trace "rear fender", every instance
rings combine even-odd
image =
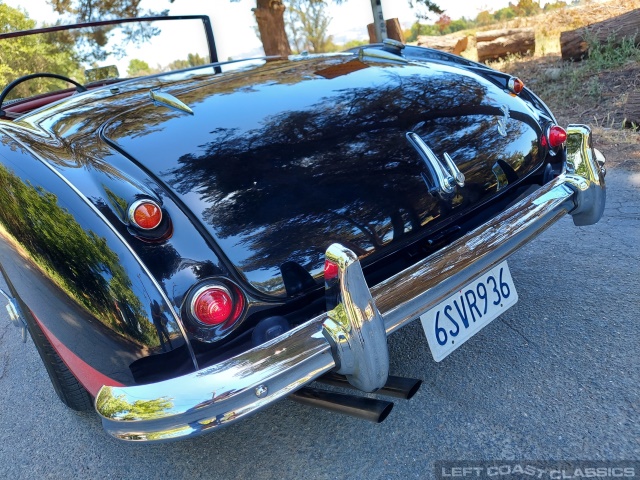
[[[178,316],[157,282],[140,259],[96,208],[60,175],[0,130],[0,262],[13,294],[21,305],[27,323],[37,323],[68,367],[93,396],[102,385],[131,385],[153,381],[195,370],[194,357]]]

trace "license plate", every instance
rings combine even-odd
[[[465,287],[425,313],[420,317],[433,358],[437,363],[442,360],[485,326],[517,302],[518,296],[506,261],[504,261],[473,281]]]

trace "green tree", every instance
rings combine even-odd
[[[530,16],[538,14],[542,11],[539,1],[535,0],[519,0],[517,5],[513,6],[510,2],[509,6],[513,8],[517,16]]]
[[[127,71],[127,75],[130,77],[134,77],[148,75],[151,73],[151,69],[147,62],[139,59],[131,59]]]
[[[206,59],[202,57],[198,54],[189,53],[186,59],[181,59],[175,60],[168,64],[163,70],[168,71],[178,70],[203,65],[207,63]]]
[[[406,42],[413,42],[417,41],[419,35],[426,35],[433,36],[441,34],[438,27],[434,25],[422,24],[417,20],[411,27],[408,34],[405,37]]]
[[[189,53],[187,57],[187,61],[190,67],[192,67],[204,65],[207,63],[207,59],[206,59],[202,57],[197,53]]]
[[[475,27],[477,25],[474,21],[464,18],[452,20],[446,15],[441,15],[438,21],[433,24],[422,24],[418,22],[414,23],[409,30],[405,32],[405,38],[407,42],[413,42],[417,41],[419,35],[426,35],[431,36],[444,35]]]
[[[494,22],[494,18],[492,14],[488,11],[486,10],[482,10],[476,17],[476,24],[479,26],[485,26],[490,24]]]
[[[358,47],[363,46],[368,44],[368,42],[364,40],[350,40],[341,46],[341,48],[345,50]]]
[[[288,5],[291,5],[291,1],[271,0],[256,0],[256,8],[254,8],[254,12],[258,26],[259,37],[263,44],[264,50],[266,55],[287,55],[291,53],[291,49],[286,32],[286,23],[284,17]],[[408,0],[411,7],[417,10],[416,14],[418,18],[425,18],[431,13],[443,14],[443,11],[437,4],[430,0]],[[333,0],[339,5],[344,0]]]
[[[452,33],[463,30],[471,28],[475,26],[474,22],[464,17],[460,19],[454,20],[449,24],[447,29],[447,33]]]
[[[512,5],[498,10],[493,15],[494,20],[501,21],[505,21],[514,18],[518,15]]]
[[[59,14],[70,14],[80,21],[87,21],[99,19],[125,18],[159,13],[140,9],[140,0],[47,0]],[[287,6],[293,3],[280,0],[256,0],[256,6],[253,10],[258,26],[258,33],[266,55],[290,55],[291,49],[287,35],[284,15]],[[442,14],[443,10],[431,0],[408,0],[411,7],[418,10],[417,15],[420,19],[430,13]],[[91,39],[97,46],[105,39],[105,35],[95,35]],[[132,32],[132,38],[136,38],[137,32]],[[344,0],[333,0],[339,4]],[[142,32],[143,36],[148,35],[148,32]],[[170,4],[175,0],[169,0]]]
[[[423,19],[428,18],[430,14],[434,13],[440,15],[445,12],[434,2],[430,0],[408,0],[410,7],[417,10],[416,17]]]
[[[72,15],[78,22],[85,22],[123,18],[130,18],[142,16],[162,15],[168,13],[168,10],[158,11],[140,9],[140,0],[47,0],[57,13]]]
[[[557,0],[553,3],[549,3],[545,4],[543,9],[545,12],[557,9],[559,9],[567,7],[567,3],[561,0]]]
[[[167,15],[169,10],[156,11],[140,9],[140,0],[46,0],[56,12],[62,15],[70,15],[78,22],[86,22],[145,16]],[[83,51],[83,61],[102,60],[110,54],[107,47],[111,39],[109,34],[113,28],[112,26],[100,26],[87,29],[75,40],[79,51]],[[140,43],[148,40],[159,33],[158,29],[148,24],[130,24],[122,28],[125,43],[130,42]],[[110,45],[116,53],[121,47],[117,45]]]
[[[451,19],[448,15],[442,14],[439,18],[435,23],[439,30],[441,34],[444,33],[451,23]]]
[[[48,34],[4,39],[0,44],[0,82],[5,85],[21,76],[35,72],[51,72],[82,80],[83,74],[78,57],[74,51],[72,38],[62,35]],[[0,32],[4,33],[12,31],[34,29],[37,23],[24,12],[0,2]],[[65,83],[59,80],[44,78],[37,78],[17,86],[12,93],[11,97],[25,97],[50,91],[55,85],[58,89]]]
[[[308,51],[314,53],[320,53],[335,50],[336,48],[332,41],[331,37],[327,34],[328,27],[332,19],[326,13],[327,2],[324,0],[290,0],[285,16],[285,20],[289,41],[297,52]]]

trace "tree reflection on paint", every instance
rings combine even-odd
[[[421,75],[401,75],[387,72],[384,83],[373,87],[351,88],[336,91],[304,110],[288,111],[266,118],[259,127],[248,130],[218,127],[211,130],[208,143],[200,147],[199,153],[181,156],[178,167],[170,172],[173,186],[182,194],[195,190],[207,206],[203,213],[203,219],[212,226],[219,238],[237,238],[237,245],[249,252],[239,265],[246,271],[274,268],[290,260],[311,269],[321,265],[325,247],[339,240],[360,255],[365,255],[392,241],[417,232],[421,227],[461,206],[469,206],[497,184],[490,166],[499,158],[521,166],[536,138],[525,122],[511,121],[508,125],[510,139],[526,138],[515,152],[505,155],[505,139],[497,134],[495,120],[502,112],[487,96],[487,89],[475,79],[444,74],[426,79]],[[439,156],[446,152],[459,162],[467,177],[464,193],[454,200],[445,200],[429,195],[421,176],[424,166],[403,136],[409,130],[415,130],[428,141]]]
[[[3,230],[20,244],[42,271],[96,318],[129,339],[151,346],[157,346],[159,342],[156,330],[146,317],[143,305],[133,291],[131,282],[116,253],[109,248],[107,241],[91,231],[85,231],[69,212],[59,206],[55,195],[26,183],[4,166],[0,166],[0,222]]]

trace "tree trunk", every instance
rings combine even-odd
[[[638,129],[640,126],[640,92],[635,91],[629,93],[627,100],[624,106],[624,127]]]
[[[404,34],[398,19],[396,18],[386,19],[385,22],[387,38],[393,39],[401,42],[405,44]],[[369,34],[370,43],[379,43],[379,40],[377,38],[375,30],[375,26],[373,23],[367,25],[368,34]]]
[[[592,40],[601,43],[606,43],[611,38],[615,45],[619,45],[624,37],[631,38],[635,38],[635,42],[636,46],[640,46],[640,9],[636,9],[624,14],[574,30],[562,32],[560,36],[561,54],[563,60],[572,60],[577,61],[587,57],[589,47],[588,40]]]
[[[261,41],[264,49],[265,55],[270,56],[287,56],[291,54],[290,46],[285,31],[284,12],[286,7],[278,0],[257,0],[257,7],[253,10],[258,26]]]
[[[521,29],[493,30],[492,31],[478,32],[476,35],[478,57],[478,61],[484,62],[505,57],[510,54],[520,54],[524,55],[535,51],[535,31],[531,28],[523,28]]]
[[[417,39],[418,46],[422,46],[444,51],[458,55],[463,51],[467,49],[468,43],[468,37],[466,36],[455,35],[433,36],[428,36],[420,35]]]

